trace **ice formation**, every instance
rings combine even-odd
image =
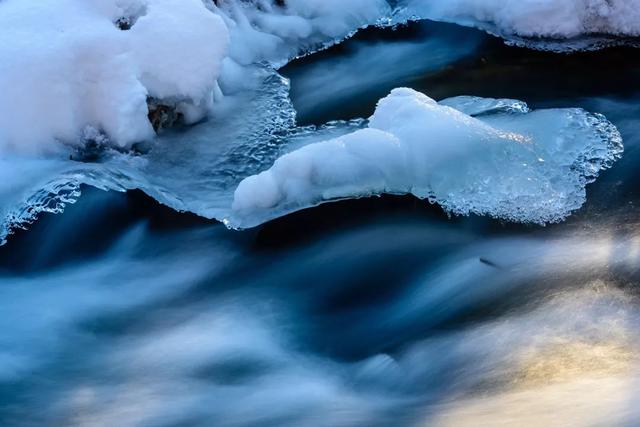
[[[0,151],[0,245],[13,229],[25,226],[41,212],[59,212],[78,197],[81,184],[122,191],[138,187],[162,203],[239,227],[254,225],[285,213],[327,200],[386,192],[411,193],[434,200],[455,213],[479,212],[522,221],[546,222],[560,219],[584,201],[584,184],[618,155],[617,133],[605,119],[575,109],[525,113],[523,104],[474,98],[451,99],[446,103],[470,115],[481,114],[481,121],[456,113],[421,96],[401,91],[382,103],[368,128],[361,131],[362,121],[337,122],[321,128],[296,128],[295,112],[288,97],[288,83],[273,70],[291,59],[338,42],[362,27],[376,23],[391,24],[405,17],[428,17],[477,25],[496,25],[520,35],[567,36],[595,31],[637,36],[637,0],[599,2],[507,2],[502,10],[497,2],[349,0],[46,0],[35,2],[5,0],[0,3]],[[169,115],[192,125],[206,116],[209,120],[185,131],[173,129],[156,136],[152,105],[173,109]],[[270,172],[249,178],[239,187],[232,210],[233,191],[242,179],[266,169],[282,153],[310,145],[281,158]],[[408,117],[387,120],[387,104],[401,103]],[[442,116],[442,121],[421,127],[410,118],[419,114]],[[97,145],[97,161],[86,162],[83,151],[87,142]],[[422,144],[401,129],[412,129],[430,134],[429,143]],[[136,143],[154,139],[151,150],[137,156],[131,148]],[[340,89],[339,81],[323,76],[320,85]],[[468,174],[451,174],[447,161],[467,169]],[[342,169],[322,160],[330,152],[343,165]],[[534,142],[517,144],[509,138],[522,134]],[[552,144],[558,135],[566,141],[566,152]],[[514,8],[509,25],[499,14]],[[540,9],[556,15],[537,21]],[[429,170],[405,159],[422,160]],[[557,20],[560,29],[545,33]],[[304,167],[311,167],[315,176],[306,176]],[[547,134],[535,127],[544,122]],[[573,22],[578,30],[565,31]],[[437,142],[449,144],[436,150]]]
[[[468,97],[451,99],[439,104],[425,95],[407,88],[398,88],[380,101],[369,123],[369,127],[338,138],[309,145],[280,157],[269,170],[242,180],[235,192],[231,225],[251,226],[277,216],[327,201],[386,193],[399,194],[409,193],[441,205],[446,211],[456,214],[483,214],[514,221],[541,223],[559,221],[585,202],[585,185],[595,179],[600,170],[609,167],[622,152],[621,138],[617,130],[604,117],[588,113],[580,109],[554,109],[529,112],[524,103],[507,100],[492,100]]]
[[[539,38],[567,39],[591,35],[606,35],[628,37],[640,37],[640,0],[400,0],[399,5],[399,15],[409,18],[416,17],[448,21],[480,27],[509,38],[513,36]]]
[[[277,67],[294,56],[345,37],[358,28],[388,19],[395,9],[399,16],[449,20],[481,26],[495,26],[500,33],[519,36],[564,38],[597,33],[631,36],[640,36],[640,4],[638,0],[510,1],[459,0],[451,1],[406,0],[398,2],[383,0],[324,1],[290,0],[279,2],[267,0],[238,1],[188,0],[66,0],[31,3],[17,0],[7,0],[0,4],[0,89],[3,94],[0,104],[0,148],[31,152],[57,149],[50,144],[54,139],[77,144],[88,125],[103,132],[114,145],[128,147],[134,142],[154,138],[154,133],[148,118],[147,99],[160,99],[172,105],[188,123],[195,122],[210,112],[221,83],[225,92],[231,93],[252,83],[243,69],[265,61]]]
[[[229,68],[239,65],[247,65],[262,61],[266,61],[276,65],[282,65],[294,56],[305,52],[343,39],[359,28],[375,23],[391,14],[392,10],[386,0],[290,0],[282,1],[260,0],[238,1],[218,1],[218,5],[208,2],[209,7],[223,18],[229,29],[232,42],[229,57]]]
[[[90,162],[69,160],[69,152],[39,157],[21,155],[0,156],[0,246],[14,230],[27,227],[42,212],[59,213],[80,196],[81,185],[88,185],[105,190],[124,191],[131,189],[140,189],[161,203],[179,211],[189,211],[207,218],[223,219],[228,215],[235,188],[244,177],[255,174],[268,167],[286,147],[295,148],[348,133],[362,127],[362,121],[336,122],[324,126],[295,128],[295,112],[289,99],[287,81],[272,70],[263,70],[259,85],[252,90],[229,97],[217,107],[228,107],[228,103],[234,104],[227,110],[217,111],[211,119],[183,129],[168,130],[159,135],[148,153],[141,155],[108,149],[101,150],[97,161]]]

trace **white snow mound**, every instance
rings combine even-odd
[[[125,147],[135,142],[153,137],[153,130],[147,118],[147,97],[170,99],[190,105],[202,114],[209,107],[228,43],[227,29],[221,18],[207,10],[201,0],[4,0],[0,5],[0,152],[15,151],[34,153],[56,149],[50,143],[55,140],[78,141],[85,126],[92,126],[105,132],[114,144]],[[127,22],[130,28],[123,30],[117,22]]]

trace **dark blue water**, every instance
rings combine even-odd
[[[243,232],[227,230],[223,225],[164,207],[139,192],[120,194],[85,188],[79,201],[60,215],[43,217],[28,230],[17,233],[0,252],[0,426],[74,425],[171,426],[433,426],[638,425],[640,417],[635,401],[640,392],[640,312],[638,284],[640,277],[640,223],[637,167],[640,142],[640,51],[625,47],[569,55],[538,52],[506,45],[485,33],[452,25],[424,22],[393,30],[370,29],[341,45],[290,64],[281,72],[291,79],[292,98],[302,124],[370,115],[377,100],[395,86],[410,86],[438,99],[461,94],[523,99],[533,107],[580,107],[604,114],[621,130],[625,146],[625,156],[588,188],[588,203],[565,222],[544,227],[511,224],[480,217],[449,217],[438,207],[410,197],[391,196],[335,203],[299,212]]]

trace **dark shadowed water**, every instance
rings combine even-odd
[[[534,107],[579,107],[604,114],[622,132],[625,156],[588,188],[588,203],[564,223],[545,226],[514,225],[480,217],[448,217],[440,208],[410,197],[389,196],[329,204],[293,214],[248,231],[230,231],[221,224],[161,206],[140,192],[116,193],[84,188],[84,195],[61,215],[43,217],[28,230],[17,233],[0,251],[0,425],[15,426],[524,426],[634,426],[640,424],[640,411],[635,404],[640,393],[640,196],[638,187],[640,156],[640,50],[622,47],[570,55],[539,52],[508,46],[480,31],[426,21],[394,30],[368,29],[342,45],[292,63],[281,71],[291,79],[291,96],[301,124],[371,115],[377,99],[396,86],[410,86],[438,99],[462,94],[522,99]]]

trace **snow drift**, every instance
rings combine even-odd
[[[256,64],[264,62],[279,66],[306,49],[343,38],[358,28],[389,15],[391,10],[385,0],[358,0],[339,5],[337,1],[287,1],[283,7],[268,1],[223,1],[217,6],[212,0],[69,0],[30,2],[7,0],[0,3],[0,94],[0,151],[39,153],[60,150],[52,141],[82,145],[86,128],[92,134],[101,133],[108,144],[126,148],[137,142],[152,139],[155,135],[149,119],[148,99],[167,104],[188,123],[196,122],[213,111],[214,99],[220,99],[219,82],[229,94],[258,83],[252,72]]]
[[[585,186],[621,155],[622,147],[620,134],[603,116],[591,114],[579,109],[555,109],[530,112],[523,102],[508,100],[491,100],[469,97],[448,99],[439,104],[427,96],[407,88],[399,88],[379,102],[368,128],[334,139],[309,145],[280,157],[270,169],[243,180],[235,191],[231,224],[242,227],[254,225],[277,216],[332,200],[388,193],[399,194],[409,193],[441,205],[446,211],[456,214],[484,214],[513,221],[543,223],[560,221],[585,202]]]
[[[153,136],[153,130],[147,118],[147,97],[171,98],[204,112],[210,103],[228,43],[227,29],[219,17],[207,11],[200,0],[70,0],[27,2],[19,0],[8,0],[0,3],[0,92],[0,151],[9,149],[30,152],[52,151],[51,141],[79,142],[84,127],[92,126],[106,133],[114,144],[124,147]],[[126,20],[131,27],[125,31],[117,26]]]
[[[589,36],[596,36],[636,37],[640,36],[640,0],[400,0],[397,14],[405,19],[423,18],[448,21],[483,28],[513,41],[513,37],[567,39]],[[566,45],[549,45],[545,47],[561,50],[571,47]],[[600,41],[592,40],[581,47],[597,47]],[[544,48],[543,43],[536,46]]]

